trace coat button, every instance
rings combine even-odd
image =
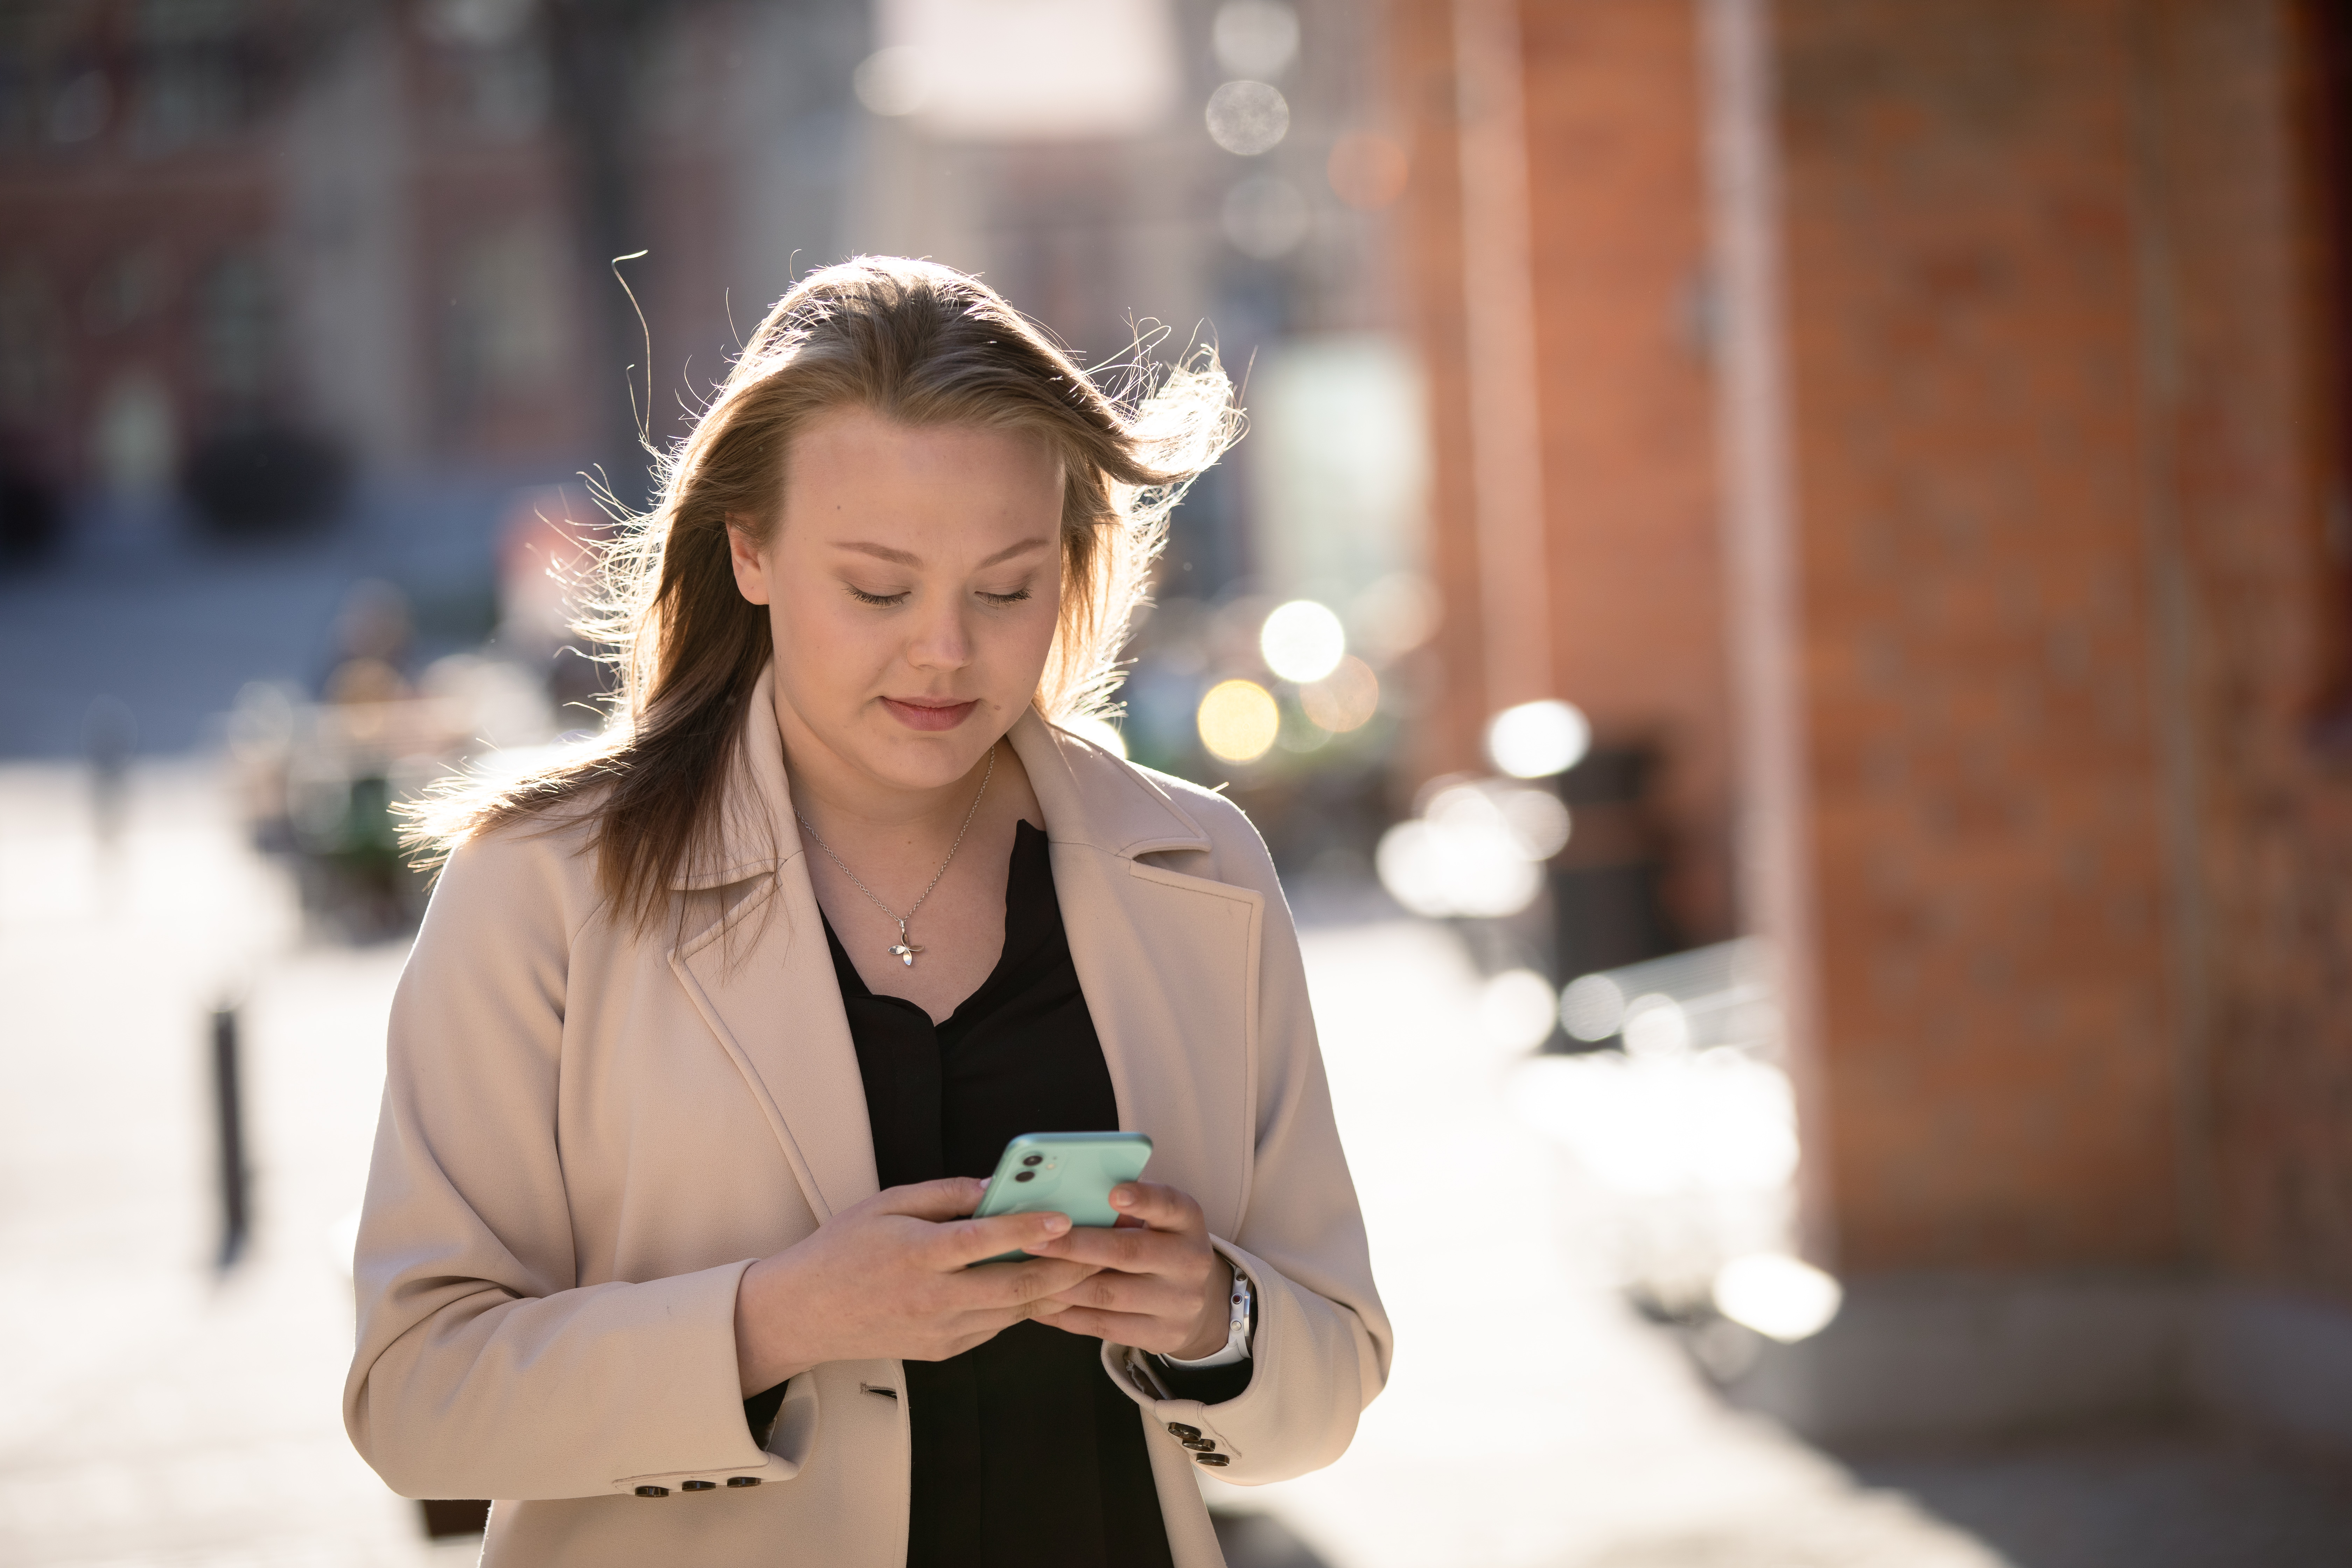
[[[700,1479],[692,1479],[682,1482],[680,1489],[687,1491],[696,1491],[716,1489],[717,1483],[709,1480]]]
[[[1196,1427],[1180,1423],[1171,1422],[1166,1426],[1170,1434],[1181,1439],[1193,1439],[1201,1436],[1201,1431]]]
[[[635,1495],[646,1498],[664,1498],[670,1494],[668,1489],[658,1486],[646,1485],[635,1488]]]
[[[1230,1457],[1222,1454],[1206,1452],[1195,1453],[1196,1462],[1206,1467],[1222,1468],[1230,1464]]]
[[[1213,1440],[1196,1436],[1181,1440],[1181,1447],[1199,1453],[1213,1453],[1216,1449],[1216,1444]]]
[[[755,1487],[761,1484],[761,1478],[746,1476],[730,1477],[726,1483],[729,1488],[743,1488]]]

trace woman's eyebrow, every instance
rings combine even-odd
[[[912,567],[921,567],[922,562],[919,555],[870,542],[837,541],[830,542],[834,548],[866,554],[889,563]],[[1031,538],[1008,546],[978,563],[982,570],[1024,554],[1049,547],[1051,542],[1043,538]]]

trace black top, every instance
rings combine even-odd
[[[1025,1321],[949,1361],[903,1363],[912,1438],[908,1568],[1153,1568],[1172,1563],[1136,1405],[1101,1370],[1098,1341]],[[863,1079],[882,1188],[955,1175],[989,1177],[1006,1143],[1023,1132],[1111,1131],[1119,1125],[1114,1089],[1066,942],[1044,833],[1019,824],[1008,873],[1003,952],[991,975],[938,1026],[918,1004],[870,992],[827,921],[826,931]],[[774,1418],[766,1394],[746,1404],[756,1430]]]

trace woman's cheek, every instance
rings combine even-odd
[[[1024,704],[1041,675],[1056,629],[1057,607],[1052,600],[1023,605],[1027,613],[1015,626],[1007,628],[1013,635],[1007,638],[1004,676],[1008,689],[1021,687],[1021,700]]]
[[[794,685],[805,693],[851,700],[860,700],[872,680],[877,617],[844,595],[826,595],[813,603],[803,599],[781,606],[772,627],[781,657],[794,671]]]

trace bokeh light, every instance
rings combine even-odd
[[[1842,1305],[1843,1289],[1832,1276],[1795,1258],[1769,1253],[1746,1256],[1726,1263],[1715,1277],[1712,1294],[1717,1309],[1730,1320],[1782,1342],[1795,1342],[1817,1333],[1834,1319]]]
[[[1280,679],[1304,684],[1321,680],[1334,672],[1346,654],[1346,632],[1338,616],[1326,605],[1312,600],[1295,600],[1279,606],[1267,616],[1260,633],[1259,649],[1268,668]]]
[[[1497,770],[1513,777],[1529,779],[1566,773],[1583,758],[1591,744],[1590,722],[1580,710],[1566,701],[1549,700],[1518,705],[1496,714],[1489,723],[1486,749]]]
[[[1537,972],[1522,968],[1501,973],[1488,979],[1480,989],[1477,1008],[1480,1033],[1491,1044],[1503,1050],[1526,1051],[1540,1047],[1550,1035],[1557,1018],[1551,983]]]
[[[1689,1018],[1681,1005],[1668,996],[1652,994],[1635,997],[1626,1007],[1622,1028],[1626,1052],[1638,1057],[1666,1057],[1687,1053],[1692,1042]]]
[[[1381,577],[1350,602],[1347,621],[1352,640],[1375,660],[1394,659],[1426,643],[1442,620],[1443,601],[1433,584],[1423,574],[1401,570]]]
[[[920,110],[930,97],[931,84],[926,59],[921,50],[910,45],[894,45],[876,51],[858,66],[853,77],[853,89],[861,104],[873,114],[893,118],[911,115]]]
[[[1451,784],[1432,794],[1423,814],[1429,820],[1453,826],[1498,826],[1509,835],[1522,857],[1530,861],[1546,861],[1564,848],[1572,827],[1568,809],[1548,791],[1494,781],[1475,781]]]
[[[1347,656],[1324,678],[1301,687],[1300,703],[1308,720],[1334,733],[1345,733],[1361,727],[1374,715],[1380,701],[1380,680],[1369,665],[1352,656]]]
[[[1375,853],[1375,869],[1384,889],[1410,911],[1428,917],[1505,918],[1529,906],[1541,887],[1540,869],[1528,858],[1500,819],[1492,822],[1411,820],[1392,826],[1381,838]]]
[[[1636,1058],[1608,1051],[1535,1058],[1515,1074],[1513,1106],[1528,1123],[1566,1148],[1610,1190],[1632,1195],[1764,1193],[1780,1189],[1794,1172],[1798,1156],[1793,1091],[1785,1073],[1735,1048],[1720,1047],[1699,1053]]]
[[[1212,94],[1204,115],[1211,138],[1227,152],[1246,156],[1261,155],[1279,143],[1286,135],[1290,122],[1289,106],[1280,91],[1265,82],[1245,79],[1224,82]]]
[[[1623,1024],[1627,1002],[1619,984],[1606,973],[1592,973],[1582,976],[1567,986],[1561,994],[1559,1010],[1562,1026],[1574,1039],[1588,1043],[1598,1043],[1618,1034]]]
[[[1257,760],[1272,747],[1280,731],[1280,709],[1272,695],[1255,682],[1236,679],[1220,682],[1202,697],[1196,713],[1197,729],[1203,745],[1218,760],[1231,763],[1244,763]]]
[[[1297,53],[1300,29],[1294,7],[1276,0],[1229,0],[1217,10],[1212,25],[1212,46],[1221,68],[1235,76],[1272,79],[1289,67]]]

